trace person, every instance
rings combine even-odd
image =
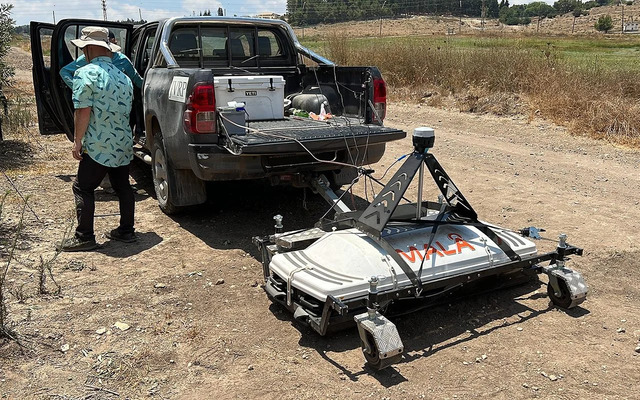
[[[143,81],[143,79],[137,71],[128,57],[121,52],[118,51],[113,53],[112,59],[114,65],[128,76],[136,87],[141,89]],[[73,78],[74,74],[77,69],[87,65],[87,61],[83,54],[75,60],[63,67],[59,72],[60,76],[68,87],[73,89]],[[113,188],[108,176],[106,176],[99,185],[106,193],[113,193]],[[113,32],[109,30],[109,42],[118,46],[118,43]]]
[[[111,54],[120,50],[119,46],[109,42],[107,28],[91,26],[83,28],[80,38],[71,40],[72,44],[81,49],[88,64],[79,68],[74,72],[72,98],[74,106],[74,138],[72,155],[79,162],[77,175],[73,187],[78,224],[73,237],[65,240],[60,245],[61,251],[87,251],[97,248],[94,232],[95,190],[107,173],[119,200],[120,216],[120,223],[118,228],[106,233],[107,238],[125,242],[132,242],[136,240],[134,226],[134,211],[135,203],[133,191],[129,183],[129,165],[133,157],[133,140],[129,127],[129,116],[131,111],[133,92],[133,86],[130,79],[121,70],[114,66]]]
[[[114,65],[128,76],[134,85],[138,88],[142,88],[143,79],[139,73],[137,72],[129,58],[119,51],[113,53],[112,59]],[[87,64],[87,61],[84,55],[80,55],[77,59],[71,62],[62,68],[59,73],[64,82],[68,87],[73,88],[73,77],[76,70]],[[113,32],[109,31],[109,42],[118,46],[118,43]]]

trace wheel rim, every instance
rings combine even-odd
[[[168,195],[167,168],[166,161],[162,149],[156,149],[154,156],[154,171],[155,175],[154,179],[156,188],[157,195],[162,202],[166,202]]]

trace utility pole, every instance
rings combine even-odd
[[[382,28],[383,10],[386,3],[386,0],[385,0],[382,5],[381,7],[380,14],[380,20],[379,35],[381,38],[382,34]]]
[[[459,5],[460,3],[460,8],[459,25],[459,33],[461,33],[462,27],[462,0],[460,0]]]
[[[104,21],[107,21],[107,11],[106,0],[102,0],[102,4],[103,16]]]
[[[139,19],[142,23],[142,19],[141,10],[139,7]]]
[[[621,8],[621,32],[624,33],[624,5],[622,5]]]
[[[304,39],[304,26],[306,21],[305,20],[305,13],[306,1],[303,2],[302,15],[302,39]]]
[[[541,17],[539,14],[537,20],[537,24],[536,33],[540,32],[539,31],[539,29]],[[575,18],[574,20],[574,25],[575,23]]]
[[[485,0],[482,0],[481,19],[481,27],[484,32],[485,23],[486,11]]]
[[[53,23],[56,24],[55,11],[55,10],[52,11],[53,15]]]

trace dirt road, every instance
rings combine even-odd
[[[402,363],[378,373],[365,368],[355,329],[324,337],[293,323],[285,311],[269,302],[261,286],[261,267],[250,237],[273,232],[273,214],[283,214],[286,229],[311,226],[327,209],[321,199],[294,189],[276,189],[253,183],[216,185],[210,203],[185,215],[169,217],[160,212],[153,197],[149,168],[137,162],[132,173],[137,195],[136,223],[140,241],[126,245],[98,238],[104,247],[93,253],[60,255],[52,264],[53,277],[62,286],[61,295],[37,295],[39,255],[46,261],[53,256],[53,247],[70,225],[73,203],[70,183],[76,168],[66,138],[26,136],[0,144],[0,164],[23,194],[29,196],[32,210],[25,213],[26,226],[10,269],[8,309],[25,349],[12,342],[0,346],[0,394],[12,399],[218,398],[311,399],[530,398],[553,399],[636,399],[640,374],[640,354],[634,351],[640,341],[640,234],[640,152],[566,134],[565,130],[544,122],[464,114],[407,104],[392,104],[385,123],[410,131],[423,124],[436,128],[435,154],[483,220],[514,228],[533,225],[547,228],[547,238],[566,232],[571,243],[585,248],[585,256],[574,258],[569,265],[583,273],[591,290],[583,306],[568,313],[550,307],[543,282],[461,301],[403,317],[396,322],[407,351]],[[96,232],[103,232],[117,225],[117,200],[112,194],[98,194]],[[11,194],[0,219],[0,231],[8,238],[18,222],[19,198]],[[374,167],[379,175],[411,146],[409,138],[390,145],[382,162]],[[13,190],[2,176],[0,190]],[[7,262],[7,246],[1,249],[3,266]],[[52,292],[56,287],[47,279],[47,288]],[[116,323],[125,323],[129,329],[117,328]]]

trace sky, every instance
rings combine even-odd
[[[136,20],[144,19],[149,21],[168,17],[190,15],[195,11],[196,15],[205,10],[211,10],[214,16],[220,6],[227,11],[227,15],[252,16],[262,12],[273,12],[284,15],[286,8],[286,0],[140,0],[105,0],[107,7],[107,20],[124,20],[128,18]],[[0,0],[0,2],[13,4],[12,17],[18,26],[29,24],[31,20],[50,23],[54,22],[54,11],[56,22],[65,18],[103,19],[102,0]],[[528,3],[533,0],[511,0],[511,5]],[[551,5],[554,0],[543,0]]]
[[[273,12],[284,15],[286,7],[286,0],[235,0],[227,1],[205,0],[105,0],[107,7],[107,20],[113,20],[140,19],[140,15],[147,21],[168,17],[190,15],[195,11],[196,15],[203,11],[210,10],[214,16],[220,6],[227,11],[227,15],[250,16],[263,12]],[[54,11],[56,22],[65,18],[103,19],[102,0],[0,0],[4,4],[8,3],[14,5],[11,15],[17,26],[29,24],[31,20],[52,23]]]

